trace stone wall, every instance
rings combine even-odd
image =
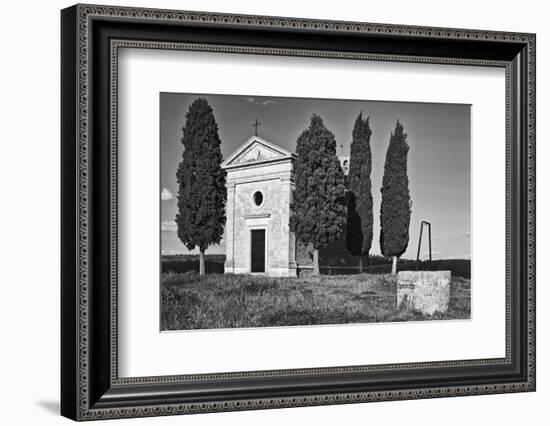
[[[408,303],[412,307],[423,312],[431,315],[435,312],[447,312],[450,298],[451,271],[400,271],[397,276],[397,304],[399,307],[403,303]]]

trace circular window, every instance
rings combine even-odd
[[[253,199],[256,206],[261,206],[263,202],[264,198],[262,192],[258,191],[253,194]]]

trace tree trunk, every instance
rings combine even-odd
[[[359,257],[359,272],[362,273],[363,273],[363,257],[361,254]]]
[[[205,274],[205,254],[204,250],[200,250],[200,258],[199,269],[199,273],[201,276]]]
[[[319,260],[319,251],[318,249],[314,249],[313,264],[313,275],[320,275]]]
[[[391,272],[394,276],[397,272],[397,256],[393,256],[392,263],[392,272]]]

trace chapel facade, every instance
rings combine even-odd
[[[226,182],[227,190],[225,237],[226,249],[225,273],[247,273],[286,277],[297,277],[296,248],[296,239],[289,226],[290,206],[294,189],[293,166],[297,155],[257,136],[252,136],[221,164],[227,175]]]

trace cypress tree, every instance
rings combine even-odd
[[[177,230],[178,237],[189,250],[199,247],[200,254],[200,274],[204,276],[205,270],[204,252],[209,245],[219,243],[222,237],[225,223],[225,204],[227,195],[225,183],[225,173],[221,168],[222,156],[220,147],[221,143],[218,133],[218,127],[212,109],[205,98],[197,98],[191,105],[185,116],[186,120],[181,141],[184,147],[182,159],[178,166],[177,172],[178,192],[177,196],[178,212],[176,216]]]
[[[380,220],[381,224],[380,239],[380,245],[383,256],[393,257],[392,266],[392,274],[396,274],[397,260],[407,249],[409,238],[409,228],[412,202],[409,193],[407,167],[407,158],[409,147],[406,139],[408,135],[403,132],[403,125],[397,120],[395,132],[391,133],[390,140],[386,155],[383,180],[381,191],[382,195]]]
[[[307,245],[312,244],[314,251],[314,265],[313,274],[320,274],[319,263],[319,250],[325,247],[338,238],[343,231],[346,219],[345,190],[344,175],[339,161],[336,155],[336,141],[333,133],[325,127],[321,118],[314,114],[311,119],[310,126],[298,137],[296,152],[298,156],[294,166],[295,184],[294,198],[291,207],[290,227],[298,239]]]
[[[363,120],[362,111],[357,118],[353,130],[350,151],[350,165],[348,177],[349,189],[347,194],[348,210],[346,229],[346,242],[349,253],[359,257],[359,270],[363,273],[363,256],[368,255],[372,245],[373,233],[373,202],[371,190],[371,181],[372,159],[370,143],[370,138],[372,133],[369,122],[369,117]]]

